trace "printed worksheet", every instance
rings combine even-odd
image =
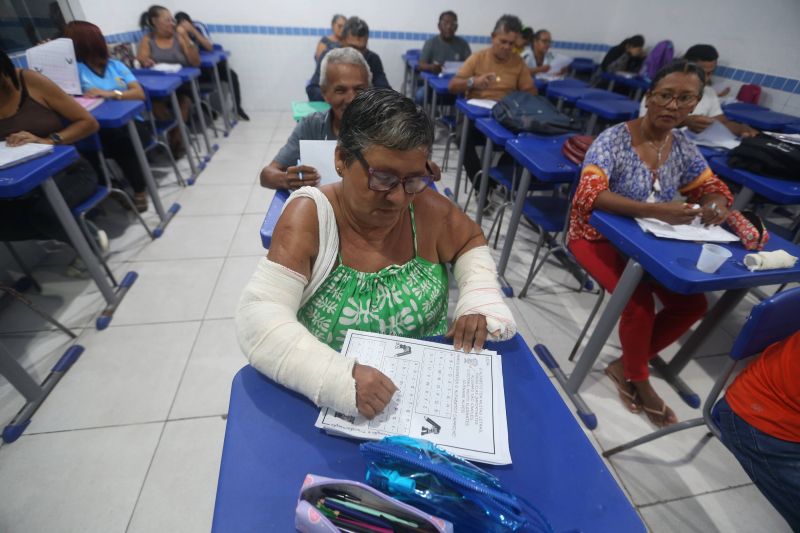
[[[375,419],[369,420],[362,416],[347,416],[328,408],[322,408],[315,425],[330,433],[375,441],[390,435],[404,435],[428,440],[452,453],[471,460],[492,464],[511,464],[509,449],[501,355],[487,350],[477,353],[466,353],[454,350],[453,346],[387,335],[349,330],[342,349],[343,356],[357,359],[360,364],[371,366],[379,370],[392,380],[398,389],[388,406]]]

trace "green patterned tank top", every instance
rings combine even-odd
[[[308,301],[298,310],[297,319],[321,341],[338,351],[342,347],[347,330],[351,329],[416,338],[445,334],[447,329],[448,283],[447,271],[443,264],[432,263],[420,257],[417,252],[417,240],[413,204],[410,211],[414,249],[414,257],[404,264],[388,266],[375,273],[360,272],[343,264],[340,251],[338,264]]]

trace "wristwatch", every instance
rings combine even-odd
[[[113,89],[114,99],[119,100],[121,100],[123,96],[123,95],[122,91],[118,90],[115,89],[114,91]]]
[[[474,77],[471,77],[467,79],[467,87],[468,89],[472,89],[474,85]]]
[[[57,133],[51,133],[49,137],[51,141],[52,141],[54,145],[58,145],[62,143],[63,141],[62,137]]]

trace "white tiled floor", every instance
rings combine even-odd
[[[293,125],[288,112],[253,113],[252,122],[239,124],[228,139],[219,139],[220,150],[192,188],[179,189],[170,175],[161,179],[165,205],[177,200],[183,207],[161,239],[150,243],[141,227],[126,224],[117,209],[98,221],[112,236],[111,264],[117,274],[135,269],[140,277],[122,303],[108,330],[97,332],[92,321],[101,308],[101,298],[90,282],[65,276],[69,253],[55,248],[34,270],[45,292],[29,295],[32,301],[74,329],[86,351],[46,401],[18,442],[0,446],[0,532],[153,532],[206,531],[210,528],[232,376],[246,363],[235,337],[233,317],[238,296],[263,251],[258,232],[272,193],[258,186],[258,170],[279,148]],[[768,504],[724,447],[698,427],[615,456],[609,466],[653,532],[786,531],[787,525]],[[545,343],[568,374],[573,366],[566,358],[597,296],[575,292],[576,282],[553,262],[540,273],[526,298],[508,300],[528,344]],[[12,353],[39,381],[69,344],[68,338],[13,302],[0,307],[0,348]],[[583,388],[583,396],[600,418],[599,428],[586,434],[599,452],[653,430],[645,418],[624,412],[608,379],[601,373],[601,366],[619,354],[619,341],[613,335]],[[753,300],[749,300],[716,331],[703,350],[708,356],[692,362],[682,376],[701,393],[707,392]],[[509,266],[508,279],[519,292],[530,263],[533,233],[522,229]],[[21,395],[0,379],[0,423],[5,426],[22,404]],[[699,416],[658,380],[655,385],[682,419]],[[451,154],[451,165],[440,187],[452,186],[456,154]],[[435,159],[441,162],[442,146],[437,145]]]

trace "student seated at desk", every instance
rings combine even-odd
[[[500,100],[512,91],[527,91],[536,96],[537,91],[526,65],[520,56],[513,53],[512,49],[522,31],[522,24],[519,18],[513,15],[503,15],[497,21],[492,34],[492,45],[488,48],[472,54],[449,83],[449,91],[455,94],[466,93],[466,98]],[[476,175],[481,169],[481,160],[476,150],[478,142],[482,141],[482,136],[472,122],[468,132],[464,159],[464,169],[471,180],[475,180]]]
[[[331,107],[328,111],[313,113],[303,118],[297,125],[285,144],[269,165],[263,168],[260,174],[260,182],[263,187],[274,189],[294,189],[304,186],[316,186],[321,178],[315,168],[305,165],[296,166],[300,157],[300,140],[337,140],[341,125],[342,117],[347,107],[358,93],[371,86],[372,76],[369,66],[361,53],[352,48],[338,48],[327,53],[321,62],[321,88],[324,99]]]
[[[169,63],[185,66],[200,67],[200,58],[197,46],[189,38],[187,30],[183,27],[176,27],[175,20],[169,10],[163,6],[153,5],[140,16],[140,26],[145,32],[138,46],[137,57],[143,68],[150,68],[157,63]],[[187,123],[192,103],[191,88],[188,81],[180,86],[177,93],[183,121]],[[180,133],[176,127],[170,131],[170,145],[176,160],[182,155],[184,148],[180,139]],[[155,101],[153,105],[153,111],[157,118],[164,120],[171,116],[166,103]]]
[[[437,74],[441,73],[444,63],[450,61],[465,61],[471,54],[471,49],[467,41],[455,35],[458,25],[458,21],[456,13],[452,11],[446,11],[440,14],[438,25],[439,35],[432,37],[425,42],[419,59],[418,70]],[[424,88],[417,89],[416,100],[420,104],[424,99]]]
[[[122,62],[110,58],[105,39],[97,25],[83,21],[71,21],[66,25],[65,36],[73,41],[82,90],[85,96],[117,100],[145,100],[145,92],[131,72]],[[136,155],[132,147],[127,127],[118,128],[102,128],[99,133],[105,156],[115,160],[119,165],[134,192],[133,203],[139,212],[147,211],[148,199],[144,177]],[[134,122],[141,141],[145,147],[150,141],[150,130],[139,118]],[[96,151],[87,155],[99,173],[99,162]]]
[[[362,414],[371,419],[386,407],[397,387],[380,370],[345,359],[338,353],[348,328],[416,338],[446,334],[453,337],[456,349],[481,349],[486,339],[510,339],[517,331],[511,312],[503,301],[496,278],[496,270],[481,229],[447,198],[427,189],[433,179],[428,163],[434,136],[433,126],[427,114],[409,99],[390,89],[372,88],[359,93],[344,112],[334,163],[343,180],[320,188],[304,187],[292,193],[276,226],[267,257],[261,259],[240,300],[236,316],[239,343],[253,366],[272,379],[310,398],[317,405],[330,407],[349,415]],[[448,292],[447,263],[452,263],[460,292],[453,325],[447,326]]]
[[[214,50],[214,45],[211,39],[208,31],[204,24],[198,21],[193,21],[187,13],[183,12],[178,12],[175,16],[176,25],[185,29],[186,33],[193,43],[204,50],[210,52]],[[242,120],[249,121],[249,117],[242,108],[241,99],[240,85],[237,73],[229,67],[227,59],[223,59],[217,65],[220,80],[225,81],[230,81],[232,86],[234,99],[237,109],[237,114]],[[210,83],[214,82],[213,73],[210,68],[202,68],[202,73],[199,79],[200,83]]]
[[[770,346],[754,359],[729,387],[724,398],[714,407],[712,414],[721,432],[721,441],[734,455],[757,487],[789,524],[793,531],[800,531],[800,330],[786,339]]]
[[[694,144],[681,131],[673,129],[685,119],[700,99],[705,80],[702,69],[684,60],[678,60],[658,71],[647,94],[647,111],[643,117],[611,127],[599,135],[586,154],[579,184],[573,201],[568,235],[569,247],[581,265],[609,292],[613,292],[628,260],[587,221],[594,209],[635,217],[651,217],[673,224],[688,224],[699,214],[705,224],[719,224],[724,221],[733,198],[726,185],[713,174]],[[656,393],[649,380],[648,361],[680,337],[706,312],[707,304],[704,294],[681,295],[670,291],[653,282],[642,281],[631,297],[620,318],[619,333],[623,356],[607,366],[606,373],[614,382],[627,409],[634,413],[644,411],[654,424],[663,427],[677,422],[675,414]],[[654,295],[661,301],[663,309],[655,314]],[[686,195],[687,203],[673,201],[679,195]],[[700,204],[700,209],[694,209],[691,204]]]
[[[339,14],[335,14],[332,19],[331,24],[331,35],[322,37],[317,45],[314,56],[316,61],[319,61],[323,54],[335,48],[342,46],[344,25],[347,19],[344,15]]]
[[[529,68],[531,75],[535,76],[541,74],[548,73],[552,75],[563,75],[568,71],[569,65],[563,68],[558,72],[550,73],[551,65],[558,56],[550,50],[552,42],[552,37],[550,31],[543,29],[534,32],[527,27],[528,35],[523,35],[529,43],[521,56]]]
[[[603,72],[615,73],[618,72],[625,72],[638,74],[646,57],[646,53],[644,48],[645,40],[642,35],[635,35],[625,39],[621,43],[609,49],[603,59],[598,70],[594,75],[591,84],[596,85],[601,83],[601,76]]]
[[[377,54],[368,49],[369,28],[366,22],[357,17],[351,17],[346,22],[343,31],[343,46],[353,48],[362,53],[372,73],[372,84],[376,87],[380,87],[391,88],[384,71],[381,59]],[[319,85],[321,60],[316,65],[315,71],[306,88],[309,101],[323,101],[322,92]]]
[[[49,79],[34,71],[15,68],[9,57],[0,50],[0,141],[4,140],[10,146],[19,146],[29,143],[52,144],[72,144],[99,130],[98,122],[79,104]],[[68,238],[44,194],[38,189],[20,198],[0,200],[0,241],[11,241],[37,239],[53,239],[69,243]],[[68,206],[75,207],[95,192],[98,186],[97,176],[91,164],[83,158],[52,177]],[[101,249],[107,248],[108,241],[103,231],[94,229]]]
[[[706,80],[701,99],[693,111],[681,125],[687,127],[696,134],[702,132],[715,121],[722,123],[735,135],[741,137],[753,137],[759,132],[748,125],[729,120],[723,113],[716,90],[712,86],[712,76],[717,64],[718,52],[712,45],[698,44],[689,48],[683,58],[698,65],[705,72]],[[645,113],[646,98],[641,101],[640,116]]]

